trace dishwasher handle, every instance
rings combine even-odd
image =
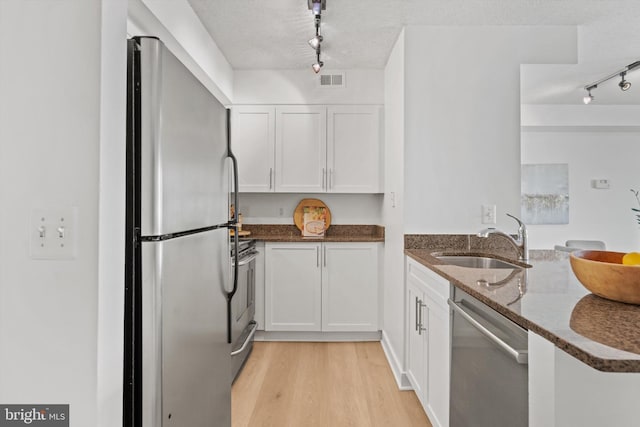
[[[448,303],[455,312],[459,314],[481,333],[505,352],[511,356],[520,364],[528,364],[528,350],[517,350],[512,347],[489,330],[474,318],[472,314],[465,310],[464,307],[449,299]]]

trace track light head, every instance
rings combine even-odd
[[[584,104],[589,104],[593,101],[594,97],[591,93],[591,89],[598,87],[596,86],[594,87],[592,87],[586,88],[587,92],[588,92],[586,96],[584,96],[583,100]]]
[[[631,83],[630,82],[625,80],[625,78],[626,72],[621,72],[623,73],[620,73],[621,78],[621,82],[618,84],[620,88],[622,91],[626,91],[631,87]]]
[[[322,61],[321,61],[314,63],[312,66],[313,71],[317,74],[321,69],[323,66],[324,65]]]
[[[317,35],[308,41],[308,42],[311,47],[315,50],[316,50],[319,48],[320,44],[323,40],[323,36],[321,35]]]

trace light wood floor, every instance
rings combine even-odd
[[[232,388],[232,427],[340,427],[344,426],[379,427],[432,426],[413,391],[399,391],[379,342],[339,343],[255,342],[253,352]]]

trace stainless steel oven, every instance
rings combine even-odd
[[[453,317],[452,318],[450,405],[450,427],[497,427],[501,426],[518,427],[528,426],[528,350],[527,331],[463,291],[452,286],[452,294],[449,303]]]
[[[255,260],[257,253],[254,240],[239,241],[238,247],[237,290],[233,295],[229,304],[230,314],[230,335],[232,362],[232,378],[235,379],[243,366],[252,349],[254,336],[257,326],[254,319],[255,315]],[[232,253],[232,264],[235,258]]]

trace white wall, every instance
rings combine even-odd
[[[504,216],[505,212],[519,213],[520,177],[520,63],[552,63],[575,62],[577,55],[577,32],[575,27],[500,26],[496,27],[409,27],[405,28],[406,88],[405,134],[405,233],[458,233],[477,232],[481,227],[481,204],[496,204],[498,212],[498,227],[508,230],[514,230],[515,222]]]
[[[98,426],[98,411],[113,411],[118,417],[121,404],[113,400],[120,391],[116,384],[121,376],[120,362],[114,359],[122,340],[112,332],[120,326],[118,292],[106,288],[123,286],[121,248],[99,241],[108,223],[113,224],[111,243],[118,245],[119,221],[100,223],[100,216],[122,215],[122,203],[100,205],[110,201],[122,178],[115,176],[113,184],[101,181],[107,173],[119,171],[102,164],[101,156],[122,153],[117,147],[107,155],[111,147],[121,144],[122,123],[108,127],[124,117],[123,77],[124,35],[126,2],[108,0],[103,21],[103,0],[74,0],[40,1],[4,0],[0,3],[0,177],[0,371],[0,403],[70,403],[72,426]],[[72,260],[35,260],[30,258],[29,237],[33,208],[77,207],[77,257]],[[101,87],[116,92],[101,100]],[[112,331],[99,325],[99,320],[112,322]],[[116,300],[99,301],[99,293],[103,293]],[[102,33],[103,22],[115,25]],[[114,349],[98,356],[98,349],[105,350],[111,345]],[[107,67],[101,67],[101,60],[115,61]],[[119,44],[123,51],[115,52],[114,47]],[[105,194],[99,195],[102,183]]]
[[[124,239],[125,219],[122,213],[125,209],[125,168],[126,146],[124,142],[126,133],[126,76],[123,72],[126,68],[126,54],[122,41],[126,36],[127,0],[102,0],[102,26],[100,105],[100,157],[99,180],[98,281],[97,384],[97,427],[110,427],[119,425],[122,419],[122,403],[123,385],[122,378],[124,331],[124,275],[125,243]]]
[[[391,53],[385,68],[385,189],[383,211],[385,234],[384,284],[383,297],[384,304],[383,325],[383,339],[387,353],[395,372],[397,381],[401,382],[398,372],[404,371],[404,349],[405,345],[404,322],[405,317],[404,290],[404,226],[403,222],[404,186],[404,156],[405,70],[404,41],[404,30],[399,36]]]
[[[626,252],[640,249],[640,228],[630,207],[640,208],[630,189],[640,190],[640,168],[638,164],[640,157],[640,131],[627,131],[617,132],[613,130],[592,131],[584,130],[555,131],[536,132],[530,131],[522,133],[522,163],[565,163],[569,165],[569,224],[555,225],[529,225],[530,248],[552,248],[557,244],[563,245],[565,241],[570,239],[589,240],[603,240],[609,250]],[[592,179],[609,179],[611,189],[605,190],[591,188]]]
[[[384,78],[382,70],[339,70],[345,73],[346,84],[344,88],[336,87],[319,87],[318,82],[320,74],[315,74],[310,68],[303,70],[236,70],[234,75],[233,100],[234,104],[384,104]],[[323,70],[321,74],[331,74],[332,70]]]

